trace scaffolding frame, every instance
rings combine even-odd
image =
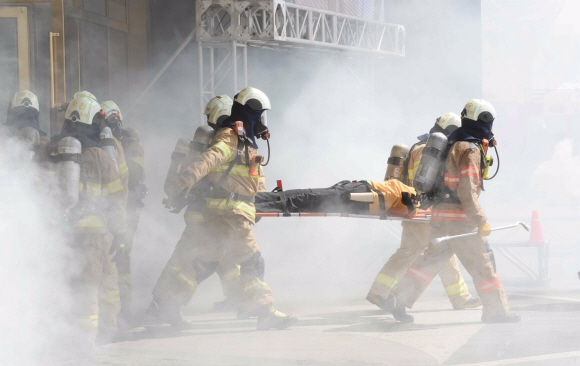
[[[222,89],[225,78],[229,76],[232,81],[233,95],[238,92],[238,84],[248,85],[247,63],[247,53],[248,47],[315,53],[352,54],[364,55],[370,58],[390,56],[405,57],[405,29],[403,25],[376,21],[352,16],[336,12],[312,8],[279,0],[240,1],[232,0],[196,0],[196,37],[198,49],[199,103],[202,125],[205,120],[203,113],[206,103]],[[363,81],[353,70],[349,68],[359,83],[363,85]]]

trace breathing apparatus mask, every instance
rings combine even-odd
[[[113,136],[119,140],[121,139],[122,135],[122,121],[120,117],[120,113],[119,112],[115,112],[105,117],[104,118],[106,125],[112,130]]]
[[[500,160],[497,148],[497,142],[492,131],[493,123],[496,117],[496,112],[492,105],[483,100],[474,99],[466,105],[461,114],[461,129],[457,131],[461,134],[464,140],[478,142],[482,156],[482,180],[490,180],[496,177],[499,171],[500,165]],[[489,177],[489,168],[494,164],[494,158],[487,154],[490,146],[494,148],[497,161],[497,168],[493,176]]]
[[[268,141],[270,137],[270,135],[267,124],[267,112],[268,111],[264,110],[259,120],[254,129],[255,138],[256,137]]]

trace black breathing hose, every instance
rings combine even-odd
[[[500,159],[498,151],[496,146],[494,144],[495,153],[496,151],[497,163],[497,167],[496,171],[493,176],[487,179],[488,180],[494,179],[498,173],[500,168]]]
[[[269,139],[266,139],[268,150],[268,158],[266,162],[267,163],[262,164],[262,166],[267,166],[269,162],[270,158],[270,150]]]

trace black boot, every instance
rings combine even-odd
[[[512,313],[508,313],[504,315],[490,316],[482,316],[482,321],[485,323],[516,323],[521,321],[521,317],[517,314]]]
[[[166,299],[162,299],[155,297],[146,312],[146,314],[152,317],[156,318],[161,321],[169,323],[173,328],[180,329],[185,329],[191,326],[191,323],[183,320],[180,310],[181,306],[177,302],[171,298]]]
[[[410,323],[414,322],[414,317],[406,313],[406,309],[405,305],[401,302],[395,299],[395,306],[391,313],[395,319],[403,323]]]
[[[366,298],[367,300],[368,301],[377,306],[381,309],[386,311],[391,312],[394,310],[395,306],[395,299],[393,295],[387,296],[389,297],[385,299],[377,295],[371,294],[369,293]]]

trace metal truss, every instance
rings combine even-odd
[[[378,55],[386,55],[405,56],[405,27],[398,24],[384,23],[325,10],[316,9],[279,0],[246,1],[224,0],[201,0],[196,3],[197,40],[204,42],[216,42],[233,41],[244,42],[251,46],[287,49],[291,48],[372,53]]]
[[[200,111],[204,111],[206,103],[214,96],[223,93],[237,93],[239,84],[247,85],[247,46],[255,47],[316,53],[353,53],[374,57],[382,57],[386,55],[405,56],[405,28],[401,25],[380,22],[325,10],[316,9],[279,0],[242,1],[232,0],[196,0],[196,37],[198,44],[198,52]],[[374,84],[374,80],[365,80],[373,74],[362,73],[360,78],[350,66],[349,68],[361,88]],[[202,115],[201,120],[202,125],[206,118]]]
[[[247,68],[247,45],[243,43],[235,41],[228,42],[214,42],[208,43],[202,42],[198,42],[198,61],[199,85],[201,124],[205,124],[205,117],[203,114],[207,102],[216,95],[225,94],[232,96],[239,91],[238,86],[241,85],[244,87],[248,85]]]

